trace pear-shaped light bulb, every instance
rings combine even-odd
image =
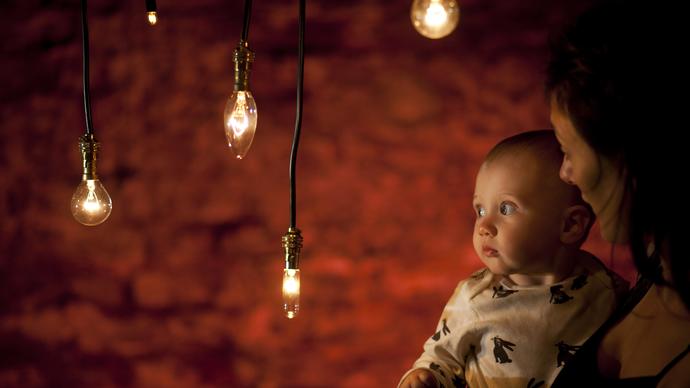
[[[71,202],[71,210],[74,217],[79,223],[88,226],[94,226],[103,223],[110,215],[112,208],[112,200],[104,187],[98,179],[84,179],[78,186],[73,195]]]
[[[282,289],[284,312],[287,318],[292,319],[298,314],[299,310],[300,284],[300,269],[284,269]]]
[[[411,9],[411,19],[414,27],[419,33],[428,38],[437,39],[444,37],[451,33],[456,27],[458,23],[460,14],[459,7],[455,0],[414,0]]]
[[[255,101],[250,91],[234,91],[231,95],[227,102],[224,113],[224,122],[226,138],[230,147],[236,155],[238,159],[242,159],[248,151],[251,145],[256,129],[258,117],[256,105]]]
[[[149,11],[151,12],[147,12],[147,18],[150,25],[153,26],[157,23],[157,12],[153,11]]]

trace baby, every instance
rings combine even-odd
[[[423,353],[401,380],[398,387],[542,387],[550,385],[562,367],[580,346],[612,313],[620,296],[627,290],[627,283],[604,267],[594,256],[580,249],[588,234],[594,218],[592,211],[581,198],[578,189],[563,182],[558,175],[563,154],[552,130],[543,130],[522,133],[504,140],[490,151],[477,174],[473,203],[476,216],[473,239],[474,248],[486,267],[460,282],[444,309],[436,331],[425,343]]]

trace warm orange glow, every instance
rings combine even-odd
[[[298,314],[299,310],[300,284],[300,269],[285,269],[284,273],[282,290],[284,307],[284,312],[287,318],[292,319]]]
[[[414,0],[411,10],[411,19],[414,27],[419,33],[428,38],[433,39],[438,39],[446,36],[452,32],[458,24],[460,11],[456,0]]]
[[[157,14],[154,10],[153,12],[148,12],[147,15],[148,21],[151,26],[155,25],[157,22]]]

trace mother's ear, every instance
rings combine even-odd
[[[563,211],[562,221],[560,233],[560,239],[563,244],[580,244],[584,242],[594,221],[594,217],[590,209],[584,205],[574,205],[567,208]]]

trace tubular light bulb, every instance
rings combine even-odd
[[[452,32],[456,27],[458,23],[460,14],[458,5],[455,0],[414,0],[411,9],[411,18],[413,25],[418,32],[424,36],[431,39],[438,39],[446,36]]]
[[[225,134],[229,145],[236,155],[238,159],[242,159],[248,151],[251,145],[256,129],[258,117],[256,105],[255,101],[250,91],[234,91],[227,102],[224,113]]]
[[[73,195],[71,202],[71,210],[74,217],[79,223],[88,226],[94,226],[103,223],[110,215],[112,208],[112,202],[110,197],[106,190],[98,179],[84,179],[78,186]]]
[[[284,311],[287,318],[292,319],[298,314],[299,310],[300,284],[300,269],[284,269],[282,289]]]
[[[152,26],[154,26],[157,22],[157,12],[153,11],[154,12],[147,12],[147,16],[149,24]]]

